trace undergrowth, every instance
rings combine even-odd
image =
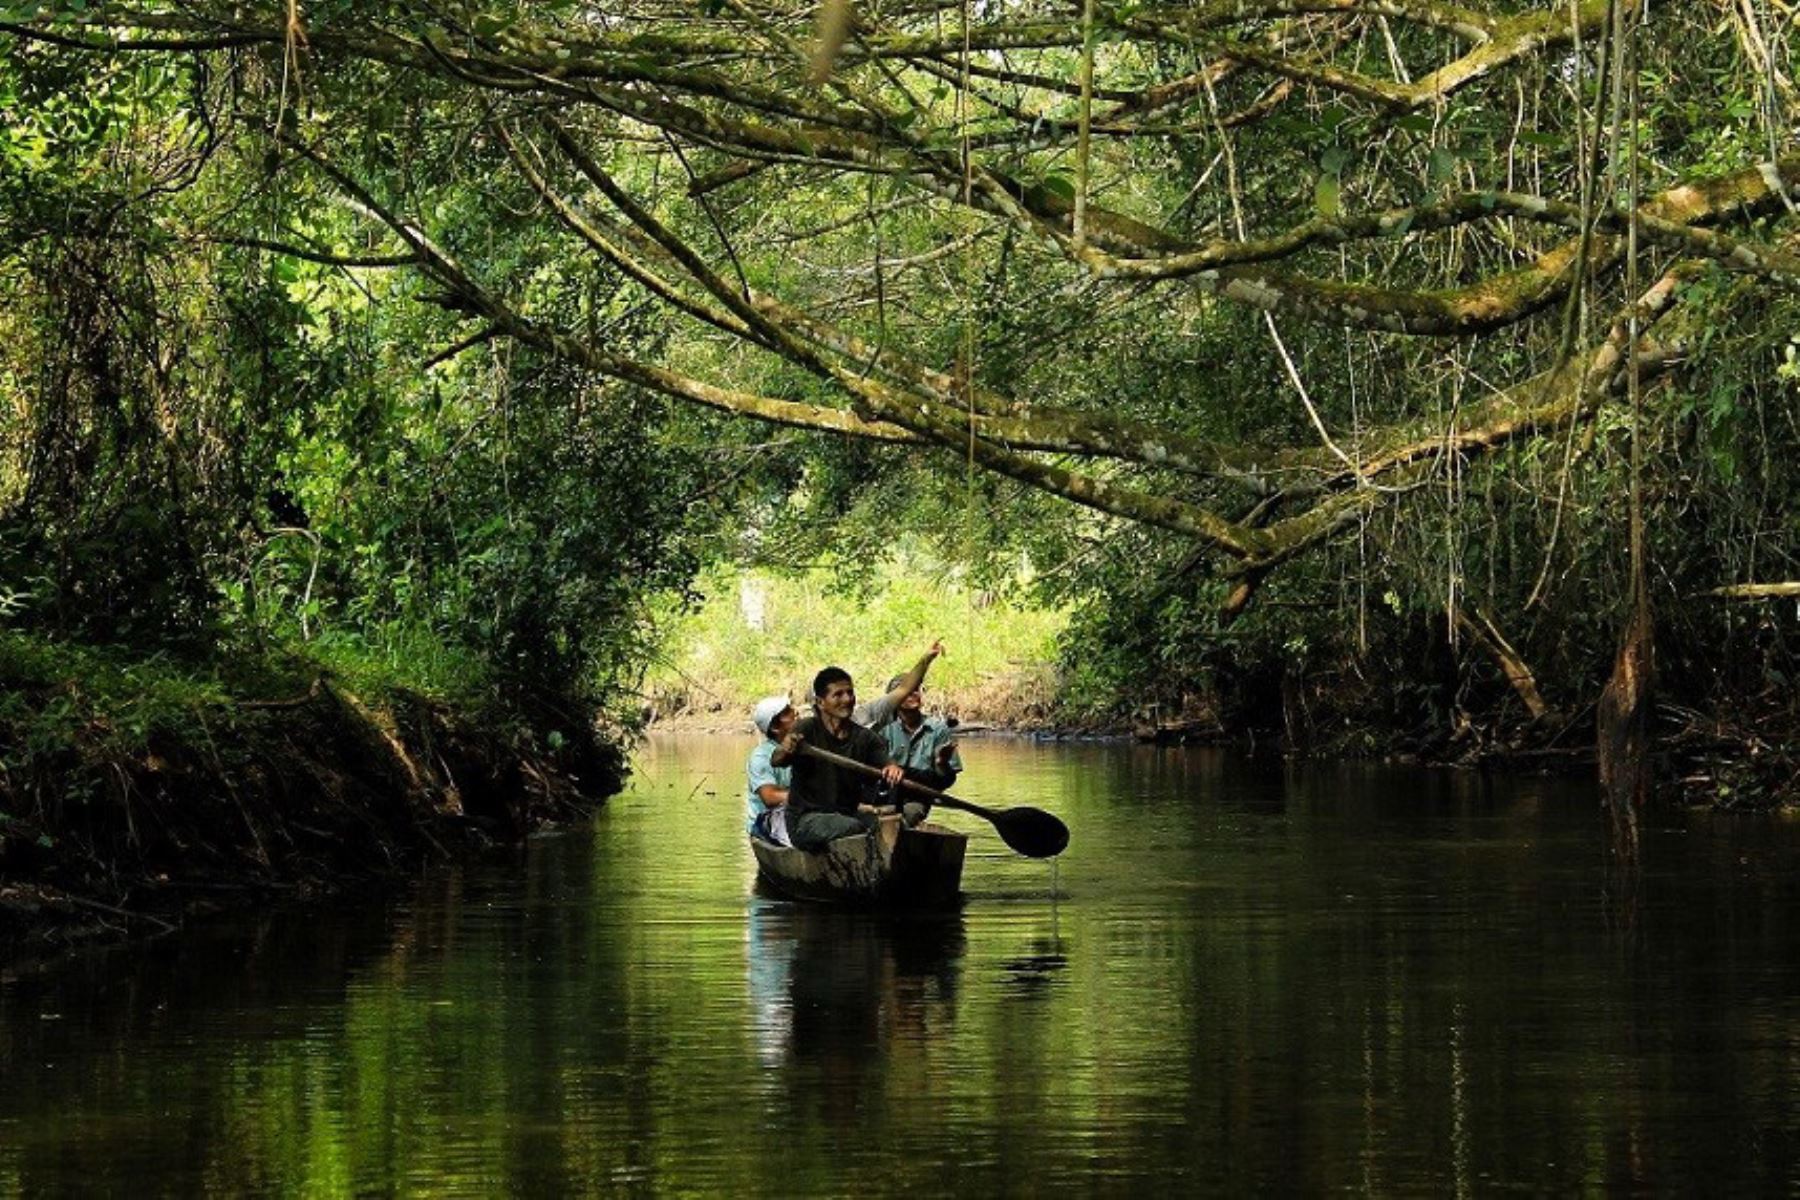
[[[880,693],[889,678],[910,668],[935,639],[942,639],[947,651],[933,666],[927,680],[928,707],[972,720],[1019,723],[1047,713],[1056,696],[1055,643],[1067,619],[1062,612],[1026,607],[1005,596],[969,589],[953,573],[902,556],[884,563],[851,587],[829,569],[796,574],[716,569],[699,586],[706,600],[693,612],[677,620],[645,687],[653,718],[705,715],[744,721],[755,700],[780,691],[802,701],[815,673],[828,664],[850,670],[864,699]]]

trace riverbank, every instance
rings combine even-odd
[[[1443,722],[1395,726],[1371,718],[1378,706],[1357,707],[1319,694],[1304,699],[1297,690],[1265,711],[1191,697],[1182,705],[1147,705],[1134,712],[1080,712],[1061,703],[1048,670],[1023,675],[1029,689],[1011,693],[1002,681],[973,694],[944,688],[933,694],[932,710],[952,717],[963,736],[1015,737],[1041,741],[1127,741],[1172,746],[1221,746],[1247,753],[1314,759],[1360,760],[1520,775],[1593,775],[1596,754],[1592,708],[1571,715],[1549,712],[1534,721],[1503,709],[1480,715],[1452,711]],[[1654,723],[1659,801],[1672,805],[1752,812],[1800,809],[1800,723],[1786,706],[1745,704],[1727,713],[1665,704],[1658,709]],[[656,733],[754,734],[745,706],[697,702],[691,696],[654,716],[649,728]]]
[[[0,633],[0,961],[55,950],[81,940],[168,930],[196,914],[252,903],[319,897],[358,884],[404,875],[422,862],[521,839],[536,828],[585,815],[622,785],[623,753],[578,720],[546,730],[496,701],[458,703],[341,670],[291,648],[180,664],[108,649],[54,643]]]

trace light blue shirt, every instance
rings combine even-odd
[[[881,728],[879,732],[884,739],[892,761],[906,768],[922,770],[937,770],[936,756],[940,747],[953,741],[953,731],[941,717],[924,716],[918,729],[909,735],[902,722],[897,719]],[[948,760],[949,769],[954,774],[960,774],[963,768],[958,751],[953,749]]]
[[[771,761],[771,756],[779,747],[779,743],[764,737],[751,752],[747,764],[747,832],[754,833],[757,819],[770,809],[757,794],[761,787],[771,785],[784,789],[791,787],[791,766],[775,766]]]
[[[853,710],[851,719],[855,723],[880,734],[897,717],[899,702],[891,699],[888,693],[884,693],[874,699],[857,705]]]

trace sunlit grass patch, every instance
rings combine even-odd
[[[1066,623],[1066,613],[1027,608],[1005,597],[970,589],[950,572],[909,561],[882,563],[868,583],[849,590],[827,570],[795,574],[720,569],[703,580],[704,604],[675,623],[660,662],[651,670],[647,688],[659,717],[701,713],[725,721],[747,714],[757,698],[779,692],[803,701],[815,672],[827,665],[839,665],[852,673],[864,698],[878,694],[889,678],[913,665],[936,637],[947,649],[927,677],[928,707],[971,720],[1012,722],[1028,720],[1046,710],[1054,694],[1054,642]]]

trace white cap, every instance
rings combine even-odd
[[[775,719],[791,705],[786,695],[776,695],[765,698],[757,703],[753,710],[753,721],[760,732],[766,735]]]

